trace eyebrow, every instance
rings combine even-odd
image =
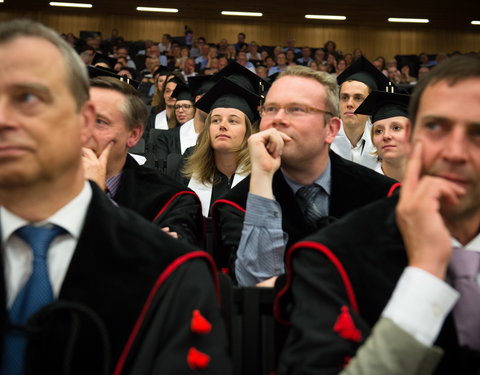
[[[420,119],[422,122],[433,121],[447,122],[451,122],[454,121],[446,117],[432,115],[428,115],[426,116],[420,118]]]
[[[108,123],[112,122],[111,121],[111,119],[106,115],[102,113],[99,113],[97,112],[96,118],[104,121]]]
[[[426,115],[428,116],[421,117],[420,120],[423,123],[431,121],[436,121],[446,123],[453,123],[457,120],[446,117],[431,115]],[[480,122],[469,122],[468,121],[467,126],[480,126]]]
[[[51,101],[53,100],[53,96],[50,89],[44,85],[40,84],[32,83],[18,83],[13,85],[15,90],[24,90],[33,91],[40,94],[45,97],[46,100]]]

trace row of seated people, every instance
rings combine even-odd
[[[285,250],[312,233],[351,212],[393,192],[396,185],[395,181],[381,176],[393,170],[397,180],[402,179],[408,144],[408,125],[406,108],[409,96],[385,92],[392,85],[366,61],[360,61],[340,79],[340,95],[351,95],[345,104],[359,99],[350,91],[362,85],[373,91],[354,112],[355,116],[370,115],[372,123],[369,130],[370,137],[382,140],[378,147],[383,158],[376,163],[378,173],[373,170],[345,160],[329,150],[340,128],[340,121],[325,124],[323,132],[316,129],[294,132],[286,122],[285,116],[294,121],[309,113],[316,112],[331,114],[332,121],[339,110],[334,103],[322,109],[294,104],[278,105],[285,101],[286,92],[293,92],[300,101],[305,92],[312,94],[313,87],[309,90],[308,83],[312,73],[304,68],[291,69],[267,92],[265,104],[261,111],[262,119],[259,133],[251,135],[250,125],[259,102],[254,87],[259,87],[258,79],[241,70],[240,75],[235,67],[224,72],[220,80],[195,103],[197,108],[209,114],[199,137],[196,150],[187,160],[186,175],[190,177],[196,173],[190,169],[193,164],[198,170],[204,165],[214,163],[216,170],[197,186],[190,185],[201,197],[204,216],[213,216],[216,237],[212,249],[219,267],[224,266],[240,286],[273,285],[288,265],[284,264]],[[275,365],[279,359],[281,373],[292,373],[300,367],[305,371],[315,371],[323,365],[320,359],[299,356],[298,349],[307,353],[304,340],[300,340],[284,352],[281,358],[273,356]],[[361,331],[352,321],[351,314],[356,313],[356,304],[351,299],[351,312],[344,306],[331,316],[333,331],[342,339],[352,342],[352,348],[361,340]],[[296,163],[321,154],[328,156],[320,171],[320,177],[304,189]],[[240,145],[248,138],[251,174],[234,186],[236,171],[241,168]],[[337,83],[325,74],[323,84],[335,94],[327,98],[337,97]],[[291,306],[291,296],[279,298],[278,306],[288,311]],[[176,134],[176,141],[181,142],[180,133],[173,130],[163,130],[159,137]],[[198,151],[202,146],[212,152],[212,159]],[[382,310],[377,309],[371,319],[378,319]],[[436,360],[428,363],[429,371],[433,371]],[[285,336],[281,333],[275,338],[283,343]],[[299,358],[308,358],[308,362],[300,365]],[[321,197],[322,193],[329,198],[326,204]],[[310,187],[319,195],[312,198]],[[249,81],[249,77],[256,80],[254,86]],[[298,325],[311,324],[308,319]],[[337,365],[343,364],[344,358],[340,358]],[[235,147],[226,147],[235,141]],[[473,359],[469,366],[476,366]],[[308,248],[314,246],[301,243]],[[268,341],[275,346],[278,342]]]
[[[89,48],[86,58],[92,58],[94,52],[117,59],[110,63],[110,68],[118,69],[122,66],[128,69],[134,69],[133,78],[143,78],[135,75],[142,72],[150,62],[145,60],[146,55],[158,59],[158,64],[168,66],[171,70],[176,69],[185,70],[184,64],[186,60],[193,59],[193,65],[197,73],[212,69],[212,73],[218,70],[219,59],[224,58],[229,61],[236,61],[250,68],[259,65],[265,66],[268,71],[277,61],[278,54],[283,53],[287,64],[298,64],[311,67],[311,63],[315,63],[315,70],[324,65],[328,66],[327,72],[336,72],[338,63],[339,74],[354,61],[364,54],[360,48],[355,48],[352,53],[344,52],[337,50],[335,41],[327,41],[322,48],[302,47],[297,47],[293,38],[288,39],[285,47],[260,45],[254,41],[247,43],[245,33],[238,33],[238,43],[230,44],[224,37],[217,43],[208,43],[204,37],[198,37],[187,45],[185,38],[173,37],[168,34],[163,34],[161,42],[157,43],[150,40],[138,42],[125,42],[123,38],[117,35],[102,42],[100,36],[90,37],[87,41],[65,36],[67,40],[82,54]],[[381,55],[373,60],[374,65],[386,74],[390,63],[394,61],[400,72],[403,66],[407,65],[411,73],[415,78],[420,67],[430,67],[447,58],[447,54],[441,53],[436,56],[422,52],[418,55],[411,55],[397,56],[395,60],[386,60]],[[402,70],[401,79],[405,79],[405,83],[409,83],[409,77],[404,75]],[[344,62],[344,67],[340,68],[340,61]],[[146,69],[150,75],[154,70]]]
[[[312,186],[321,186],[320,191],[328,193],[328,202],[314,202],[312,210],[301,208],[312,196],[303,197],[300,184],[291,178],[295,171],[288,173],[288,158],[304,160],[311,146],[317,156],[322,154],[320,144],[335,146],[337,131],[326,128],[323,135],[312,133],[304,134],[290,133],[286,136],[277,130],[288,127],[278,112],[280,108],[275,104],[269,107],[268,103],[281,103],[288,89],[300,97],[307,84],[303,79],[303,69],[290,69],[266,95],[267,100],[261,111],[260,132],[249,137],[250,165],[251,174],[236,185],[235,174],[240,165],[240,142],[233,148],[224,148],[218,144],[230,143],[241,119],[242,128],[240,140],[244,141],[251,132],[250,122],[260,99],[253,94],[251,104],[245,102],[258,86],[268,87],[268,83],[259,84],[259,79],[234,66],[224,72],[219,82],[195,102],[195,106],[209,115],[199,136],[197,146],[211,149],[213,159],[197,151],[187,158],[187,173],[192,160],[197,161],[196,168],[213,163],[220,178],[215,181],[215,173],[199,184],[189,186],[201,196],[204,216],[213,216],[215,237],[212,250],[219,268],[226,269],[240,286],[273,285],[277,276],[285,271],[285,250],[303,238],[354,210],[393,192],[396,181],[382,178],[381,174],[391,173],[397,180],[402,179],[409,146],[408,138],[409,128],[406,109],[409,99],[407,95],[389,93],[384,90],[393,86],[367,61],[361,60],[339,79],[340,97],[347,96],[345,108],[349,109],[360,94],[353,91],[362,85],[367,89],[366,99],[352,113],[344,113],[345,120],[342,126],[345,133],[350,117],[370,114],[372,124],[365,125],[371,140],[377,139],[376,145],[379,151],[374,157],[376,163],[369,169],[350,163],[324,147],[329,156],[325,168],[330,174],[330,181],[325,182],[319,177]],[[292,120],[316,109],[293,105],[282,109]],[[162,130],[156,141],[172,135],[177,144],[182,142],[181,131]],[[288,356],[288,352],[281,360],[287,373],[298,365],[297,358]],[[295,150],[288,151],[289,142],[301,141],[301,147],[295,156]],[[342,310],[341,315],[331,317],[336,321],[349,321],[349,314]],[[334,93],[338,84],[324,77]],[[239,104],[240,98],[233,99],[233,93],[242,92],[243,103]],[[236,156],[232,159],[221,155],[225,150]],[[194,105],[195,98],[178,97]],[[301,86],[295,91],[295,81],[300,77]],[[244,92],[240,83],[247,86],[250,93]],[[331,111],[332,115],[339,113],[333,104]],[[214,185],[223,196],[219,199]],[[253,81],[240,79],[242,74]],[[267,161],[270,169],[262,170]],[[298,194],[292,193],[296,183]],[[278,171],[282,160],[282,174]],[[369,95],[368,90],[377,90]],[[352,339],[346,333],[344,338]]]
[[[385,141],[402,126],[385,124],[405,116],[405,100],[392,93],[384,94],[385,77],[362,60],[338,82],[350,89],[339,93],[335,78],[302,66],[288,70],[268,89],[249,74],[230,67],[195,104],[208,115],[192,155],[185,161],[185,176],[211,189],[203,196],[150,168],[138,165],[127,151],[141,139],[147,111],[133,87],[115,78],[94,77],[88,96],[88,83],[72,89],[72,84],[86,79],[76,59],[51,31],[26,21],[12,22],[1,26],[3,58],[1,95],[27,88],[28,105],[5,103],[2,129],[7,136],[20,127],[39,137],[45,132],[50,136],[38,144],[50,163],[33,163],[40,173],[31,174],[31,158],[18,157],[7,146],[4,173],[8,181],[2,184],[2,221],[40,223],[59,208],[59,200],[69,191],[66,203],[80,193],[66,208],[73,217],[87,211],[85,222],[92,234],[88,243],[83,232],[73,255],[71,266],[59,295],[55,288],[59,303],[46,306],[31,317],[17,314],[17,299],[22,303],[23,291],[14,299],[10,290],[2,365],[21,373],[47,372],[52,373],[131,373],[231,373],[222,338],[223,329],[215,305],[213,264],[205,253],[194,250],[202,240],[204,213],[213,217],[221,253],[238,285],[268,284],[287,269],[289,280],[277,297],[278,317],[293,322],[281,355],[273,366],[281,374],[329,372],[388,373],[392,361],[408,374],[420,367],[432,372],[441,356],[431,346],[439,331],[432,326],[426,338],[409,325],[382,311],[410,255],[411,264],[432,274],[436,287],[448,291],[450,298],[442,314],[422,310],[419,315],[440,327],[459,295],[442,281],[451,250],[448,235],[455,227],[443,227],[440,213],[450,220],[449,212],[437,210],[433,228],[426,226],[433,212],[423,208],[420,220],[412,224],[406,219],[418,217],[417,204],[429,199],[441,204],[445,194],[417,194],[417,185],[430,186],[432,181],[422,178],[423,148],[416,145],[399,204],[400,230],[407,239],[420,223],[436,241],[431,247],[443,250],[434,270],[414,257],[417,247],[425,253],[425,246],[406,246],[394,235],[381,237],[369,247],[377,226],[385,225],[384,234],[397,228],[391,218],[398,196],[395,192],[396,181],[336,154],[330,147],[342,127],[348,140],[348,118],[364,113],[372,116]],[[476,343],[459,326],[458,334],[448,331],[448,340],[437,344],[447,352],[438,370],[449,373],[456,369],[469,374],[478,363]],[[455,90],[455,105],[463,105],[464,123],[442,128],[454,135],[441,142],[463,142],[462,134],[472,135],[471,127],[475,84],[480,74],[473,68]],[[475,191],[439,171],[440,181],[458,194],[448,202],[468,212],[476,208]],[[6,247],[15,248],[19,237],[31,244],[35,259],[31,277],[40,277],[39,261],[33,234],[49,229],[35,226],[35,230],[20,231]],[[441,137],[427,137],[439,127],[419,124],[415,135],[433,151]],[[442,101],[441,112],[450,99],[433,82],[424,92]],[[448,160],[458,163],[461,147],[438,147]],[[408,311],[412,300],[392,300],[396,311]],[[57,207],[40,214],[33,199],[41,197],[43,209],[49,202]],[[364,129],[359,136],[360,147],[352,152],[353,161],[365,148]],[[366,342],[356,359],[343,369],[376,325],[377,329]],[[398,351],[420,353],[405,363]],[[355,244],[366,258],[347,256]],[[351,103],[364,100],[365,106],[352,113]],[[351,91],[383,90],[369,97]],[[418,114],[433,116],[423,101]],[[345,119],[339,120],[340,100],[345,102]],[[362,290],[373,287],[381,293],[376,298]],[[465,59],[460,70],[474,66],[472,59]],[[426,283],[416,270],[413,274],[419,286]],[[374,267],[377,255],[388,267]],[[393,198],[360,208],[393,193]],[[236,175],[250,174],[232,187]],[[453,65],[444,65],[438,75],[451,71]],[[417,295],[416,306],[426,303],[423,295]],[[403,336],[402,342],[387,339],[393,334]],[[258,132],[251,126],[262,115]],[[45,194],[45,179],[54,193]],[[38,63],[48,55],[52,64]],[[457,118],[451,110],[441,117]],[[138,213],[115,207],[112,201]],[[32,283],[43,290],[44,280]],[[475,145],[469,142],[467,151],[475,152]],[[70,58],[71,67],[64,63],[64,54]],[[38,300],[35,310],[46,304]],[[390,283],[377,282],[389,276]],[[67,224],[55,218],[60,227]],[[296,242],[307,236],[310,241]],[[68,78],[67,70],[77,79]],[[396,252],[391,259],[392,244]]]

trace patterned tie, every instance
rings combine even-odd
[[[449,266],[449,273],[452,279],[452,283],[455,289],[460,293],[460,297],[453,311],[455,323],[457,328],[457,334],[460,345],[465,345],[473,349],[480,350],[480,287],[476,281],[480,268],[480,253],[459,248],[454,248]]]
[[[316,184],[310,184],[312,185],[305,186],[301,188],[297,191],[297,195],[302,204],[304,208],[304,212],[305,218],[308,224],[313,226],[317,223],[320,218],[327,215],[328,213],[325,207],[322,206],[322,201],[320,197],[323,191],[322,187]]]
[[[30,316],[39,310],[44,306],[53,301],[53,293],[48,274],[47,255],[47,251],[51,243],[55,237],[66,231],[56,225],[50,228],[30,226],[25,226],[17,230],[16,234],[31,246],[33,253],[32,273],[26,284],[18,294],[9,312],[10,323],[13,327],[9,328],[6,335],[4,354],[2,368],[0,373],[12,375],[23,374],[23,359],[27,341],[26,335],[23,329],[18,328],[25,326]]]

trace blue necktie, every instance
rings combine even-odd
[[[1,373],[12,375],[23,374],[23,358],[27,342],[27,338],[24,330],[17,328],[25,326],[30,316],[46,305],[53,301],[53,293],[48,273],[47,254],[48,248],[55,237],[66,231],[56,225],[50,228],[30,226],[25,226],[17,230],[16,234],[31,246],[33,253],[33,262],[31,275],[27,282],[15,299],[9,311],[9,316],[12,327],[9,328],[6,335],[4,353]]]

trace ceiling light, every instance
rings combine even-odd
[[[136,10],[138,11],[157,12],[176,13],[178,13],[178,9],[170,8],[164,8],[146,7],[137,7]]]
[[[480,25],[480,21],[476,20],[474,20],[470,22],[472,23],[470,24],[475,25]]]
[[[59,2],[50,2],[49,4],[50,6],[67,7],[86,8],[92,8],[92,4],[82,3],[77,3]]]
[[[305,18],[310,19],[315,19],[332,20],[346,20],[346,17],[344,16],[332,15],[307,15],[309,14],[305,15]]]
[[[409,18],[388,18],[388,21],[391,22],[410,23],[429,23],[429,19],[425,19]]]
[[[222,11],[221,13],[222,15],[239,16],[245,16],[262,17],[263,15],[263,13],[257,12],[249,12],[231,11]]]

